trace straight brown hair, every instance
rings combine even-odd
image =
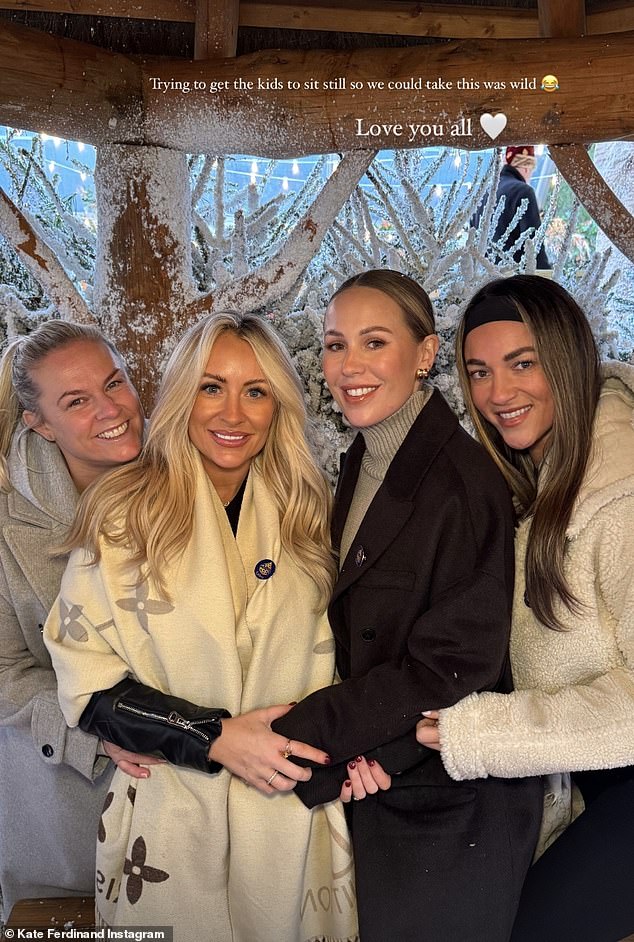
[[[600,390],[599,354],[588,320],[572,296],[557,283],[535,275],[519,275],[492,281],[480,289],[469,302],[457,332],[456,343],[456,362],[466,405],[480,439],[504,475],[513,494],[520,518],[532,517],[525,564],[526,595],[537,618],[549,628],[561,630],[563,624],[554,611],[558,599],[572,612],[578,611],[578,601],[571,591],[564,573],[567,529],[584,476],[591,450],[593,422]],[[539,476],[528,453],[515,450],[506,445],[498,430],[481,415],[474,406],[464,355],[464,329],[470,310],[488,298],[502,298],[513,303],[532,336],[539,360],[553,396],[554,420]]]

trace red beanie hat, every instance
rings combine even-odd
[[[507,146],[505,154],[505,160],[507,164],[510,164],[512,160],[516,157],[528,156],[533,157],[535,156],[534,150],[534,146],[530,145],[522,145],[518,146]]]

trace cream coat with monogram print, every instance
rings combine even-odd
[[[224,509],[201,468],[198,475],[193,534],[186,553],[169,568],[167,582],[173,605],[162,599],[150,581],[135,588],[135,574],[126,563],[126,551],[103,543],[100,563],[88,567],[83,552],[73,552],[62,584],[61,595],[46,625],[45,636],[59,679],[60,702],[69,725],[76,725],[93,692],[113,686],[128,675],[145,684],[205,706],[226,707],[233,715],[276,703],[288,703],[334,681],[334,644],[326,617],[316,615],[317,589],[281,547],[277,509],[257,468],[257,459],[247,480],[237,535],[233,536]],[[302,942],[357,939],[351,852],[342,809],[338,802],[310,812],[291,794],[262,795],[225,770],[215,775],[168,765],[153,766],[150,779],[136,781],[117,771],[106,801],[97,842],[97,905],[100,922],[109,925],[174,925],[176,942]]]

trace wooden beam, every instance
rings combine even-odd
[[[545,37],[573,37],[585,35],[587,30],[586,19],[585,0],[559,0],[555,3],[550,0],[538,0],[538,14],[540,34]]]
[[[236,55],[237,45],[240,0],[196,0],[195,39],[194,59],[205,59],[228,58]]]
[[[283,0],[241,0],[239,11],[239,26],[244,27],[315,30],[338,32],[347,31],[371,34],[459,38],[530,38],[540,36],[538,17],[533,9],[502,7],[478,7],[456,4],[425,4],[392,0],[342,0],[341,4],[330,0],[319,0],[301,5]],[[193,23],[196,19],[196,0],[182,0],[178,4],[172,0],[0,0],[0,10],[13,10]],[[634,6],[627,0],[618,1],[586,15],[587,33],[595,35],[634,30]]]
[[[526,38],[539,35],[538,19],[533,10],[493,7],[479,8],[471,6],[436,3],[423,5],[405,0],[344,0],[316,0],[310,3],[298,4],[282,0],[243,0],[239,5],[239,25],[243,27],[289,29],[334,32],[346,31],[373,34],[388,34],[456,38]],[[182,0],[178,3],[168,0],[0,0],[0,10],[16,10],[90,16],[115,17],[180,22],[196,22],[199,0]],[[217,6],[212,0],[208,0],[211,7]]]
[[[302,5],[285,0],[242,0],[240,7],[240,27],[246,27],[311,30],[449,38],[499,38],[516,39],[538,37],[540,33],[539,19],[534,9],[467,5],[374,0],[316,0]],[[587,33],[596,35],[634,30],[634,4],[629,0],[615,0],[609,5],[586,15]],[[549,6],[556,6],[555,0],[547,0]]]
[[[240,25],[261,28],[315,30],[454,38],[511,38],[539,36],[539,27],[534,11],[498,6],[481,8],[472,6],[437,3],[416,3],[393,0],[386,2],[382,0],[322,0],[301,4],[280,0],[241,2]]]
[[[619,199],[597,170],[585,148],[581,145],[560,146],[550,146],[549,153],[559,171],[587,211],[609,239],[634,264],[634,220],[632,215]]]
[[[88,44],[60,38],[20,25],[0,20],[0,123],[7,125],[95,143],[109,136],[138,139],[142,102],[142,74],[139,64],[129,57],[109,52]]]
[[[71,14],[87,16],[119,17],[126,18],[182,22],[195,22],[195,0],[183,0],[177,3],[172,0],[0,0],[0,10],[32,12],[42,12],[67,15]]]
[[[552,144],[624,139],[634,136],[634,33],[574,39],[500,40],[466,41],[402,48],[356,50],[351,52],[270,50],[230,59],[201,62],[153,57],[142,62],[11,24],[0,24],[0,122],[95,143],[144,143],[194,153],[252,153],[275,157],[352,150],[450,145],[472,150],[492,146],[479,123],[483,113],[505,113],[508,124],[494,141],[500,145],[525,141]],[[540,90],[541,80],[555,68],[560,90],[550,94]],[[526,89],[513,88],[510,82],[526,84]],[[143,107],[138,103],[142,87]]]
[[[500,145],[524,142],[569,144],[634,137],[634,33],[601,38],[467,41],[394,49],[366,49],[349,52],[301,51],[266,51],[216,63],[175,63],[152,57],[143,64],[146,78],[148,119],[145,132],[163,146],[181,147],[189,152],[218,153],[249,152],[281,158],[300,154],[373,148],[399,148],[447,145],[475,150],[493,145],[479,124],[482,114],[506,114],[506,126],[494,141]],[[541,80],[555,68],[560,90],[550,93],[541,90]],[[187,94],[167,86],[171,81],[199,83],[204,90]],[[528,86],[524,89],[511,87],[511,82]]]
[[[631,2],[625,3],[620,0],[607,8],[603,8],[587,14],[588,33],[597,34],[634,30],[634,6]]]

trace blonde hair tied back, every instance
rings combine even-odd
[[[57,320],[42,322],[32,333],[11,339],[5,347],[0,362],[0,413],[2,420],[0,427],[0,489],[6,492],[11,488],[7,459],[14,433],[20,422],[23,410],[38,415],[41,392],[33,375],[34,371],[50,353],[78,341],[91,341],[105,344],[123,366],[121,356],[113,345],[96,326]]]

